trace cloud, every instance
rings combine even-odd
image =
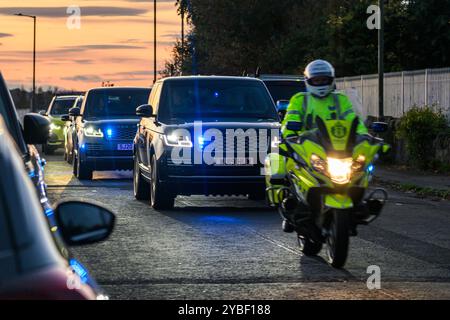
[[[67,51],[78,51],[97,50],[106,50],[127,49],[144,49],[147,47],[134,45],[114,44],[92,44],[90,45],[68,46],[64,46],[60,49],[58,50]]]
[[[105,79],[103,79],[97,75],[75,75],[77,76],[66,77],[62,77],[61,80],[71,81],[82,82],[100,82]]]
[[[31,15],[35,15],[39,17],[59,18],[64,17],[68,17],[70,14],[67,13],[67,7],[4,7],[0,9],[0,14],[7,15],[12,15],[16,13],[21,13]],[[111,16],[135,16],[142,15],[150,11],[146,9],[128,8],[123,7],[97,6],[91,6],[89,7],[81,6],[81,15],[86,17],[87,16],[100,16],[104,17]]]
[[[13,37],[13,35],[8,33],[0,33],[0,38]]]

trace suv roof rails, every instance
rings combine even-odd
[[[259,78],[262,80],[298,80],[303,81],[305,80],[304,76],[296,75],[290,75],[272,74],[264,74],[259,76]]]

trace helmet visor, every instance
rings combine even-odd
[[[307,80],[308,84],[312,86],[327,86],[332,84],[334,80],[334,78],[327,76],[317,76]]]

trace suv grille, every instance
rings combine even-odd
[[[113,127],[111,129],[111,135],[107,135],[108,140],[128,140],[132,141],[135,137],[137,130],[137,129],[136,125],[125,125],[127,126],[121,125],[123,126],[119,126]]]

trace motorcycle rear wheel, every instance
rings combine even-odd
[[[345,264],[347,259],[349,247],[349,216],[348,212],[341,210],[334,210],[329,224],[328,233],[326,240],[327,246],[327,253],[328,263],[333,267],[338,269],[342,268]]]

